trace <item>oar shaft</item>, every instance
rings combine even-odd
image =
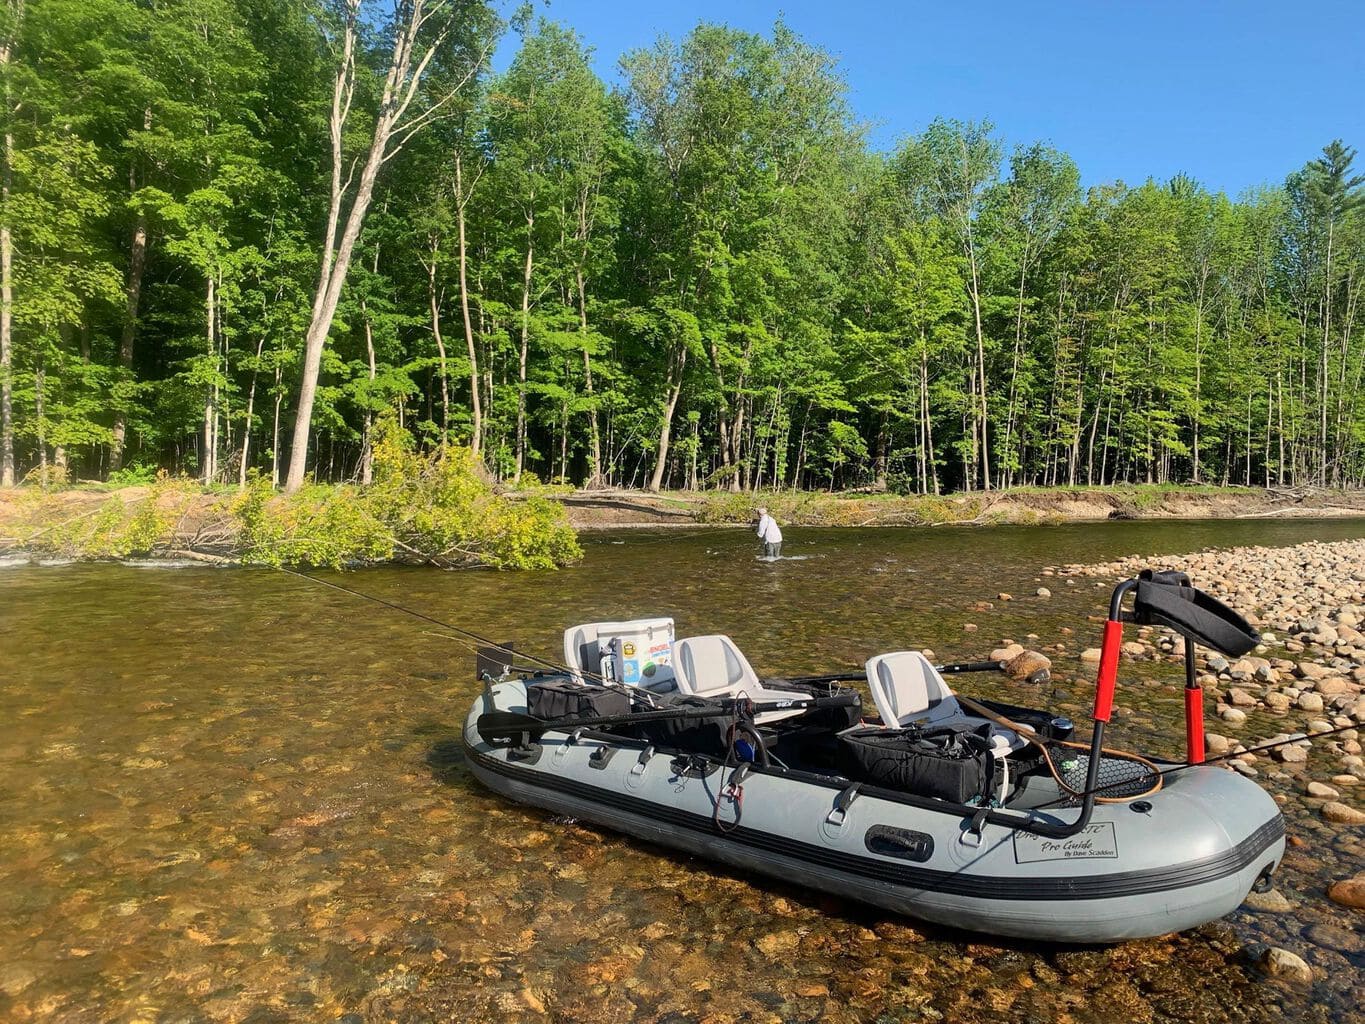
[[[627,715],[572,719],[546,720],[515,712],[493,711],[481,715],[476,725],[481,736],[485,739],[538,735],[548,731],[565,731],[606,726],[645,724],[653,722],[724,717],[739,713],[754,714],[785,710],[805,710],[851,706],[860,700],[855,693],[828,697],[755,702],[731,699],[711,706],[670,708]]]
[[[943,664],[936,667],[939,672],[945,674],[990,671],[999,671],[1003,665],[998,661],[979,661],[977,662],[964,662]]]

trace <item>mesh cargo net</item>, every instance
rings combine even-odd
[[[1125,802],[1154,793],[1161,788],[1162,779],[1156,766],[1138,756],[1119,751],[1105,750],[1101,754],[1094,793],[1098,802]],[[1053,744],[1049,751],[1054,776],[1063,790],[1071,795],[1073,803],[1079,803],[1085,793],[1091,759],[1088,748],[1070,744]]]

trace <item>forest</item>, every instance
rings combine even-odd
[[[887,489],[908,493],[1127,482],[1355,487],[1365,482],[1365,182],[1345,141],[1328,139],[1320,153],[1285,154],[1284,182],[1229,198],[1188,177],[1082,187],[1081,169],[1051,143],[1003,139],[989,123],[937,120],[884,153],[871,146],[835,59],[779,22],[764,35],[713,24],[619,57],[619,85],[595,73],[590,42],[553,20],[466,0],[6,0],[0,34],[4,133],[0,183],[0,481],[151,480],[160,470],[231,488],[258,479],[293,492],[307,480],[370,482],[375,438],[392,418],[425,454],[462,445],[502,483],[702,489]],[[493,68],[498,46],[515,51],[504,71]]]

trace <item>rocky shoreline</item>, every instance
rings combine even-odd
[[[1135,556],[1098,564],[1053,566],[1042,574],[1074,585],[1091,578],[1100,589],[1163,561],[1188,572],[1195,583],[1242,613],[1261,633],[1262,643],[1248,656],[1232,661],[1212,651],[1197,651],[1198,679],[1221,731],[1205,734],[1208,756],[1228,756],[1227,766],[1249,776],[1264,775],[1283,806],[1295,801],[1333,834],[1333,845],[1347,877],[1327,878],[1323,896],[1358,915],[1365,907],[1365,848],[1361,828],[1365,821],[1365,763],[1358,729],[1365,721],[1365,539],[1327,543],[1311,542],[1288,547],[1249,547],[1207,550],[1171,560]],[[1183,662],[1184,640],[1144,626],[1124,644],[1122,658],[1135,661]],[[1260,960],[1267,973],[1305,982],[1312,980],[1312,968],[1294,953],[1271,946]],[[1318,923],[1304,933],[1312,942],[1324,928],[1336,949],[1358,956],[1365,948],[1358,931]],[[1249,897],[1247,905],[1258,912],[1285,913],[1296,908],[1283,894],[1274,890]],[[1099,650],[1091,647],[1078,655],[1082,662],[1098,662]],[[1252,753],[1253,748],[1292,740],[1268,752]],[[1308,844],[1291,832],[1291,852]]]

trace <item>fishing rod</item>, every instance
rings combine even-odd
[[[1338,734],[1359,728],[1356,724],[1352,724],[1314,733],[1298,734],[1285,739],[1238,751],[1233,751],[1199,762],[1184,763],[1156,772],[1151,778],[1158,779],[1194,768],[1218,764],[1248,754],[1255,754],[1297,743],[1304,739],[1313,740]],[[1033,809],[1040,810],[1063,806],[1076,800],[1133,783],[1134,778],[1127,778],[1040,805]]]
[[[440,620],[426,614],[385,599],[326,580],[283,566],[277,566],[280,571],[318,585],[398,611],[455,633],[483,645],[489,649],[513,658],[521,658],[557,673],[572,675],[572,671],[561,664],[528,653],[515,651],[510,647],[473,632]],[[454,637],[445,637],[458,642],[466,642]],[[591,676],[595,674],[584,671],[580,674]]]

